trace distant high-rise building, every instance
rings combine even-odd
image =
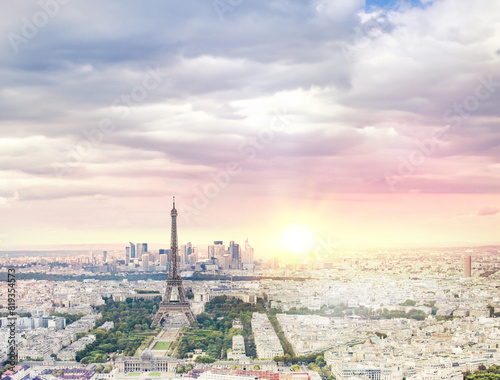
[[[132,259],[136,258],[136,254],[135,245],[131,242],[129,242],[130,246],[130,258]]]
[[[233,241],[230,241],[230,244],[228,249],[228,253],[231,257],[231,269],[239,269],[241,260],[240,255],[240,251],[239,244],[237,244]]]
[[[274,257],[273,262],[273,269],[279,269],[279,259],[278,257]]]
[[[127,246],[125,250],[125,265],[128,266],[130,262],[130,247]]]
[[[142,254],[142,244],[140,243],[136,243],[136,256],[137,258],[141,258]]]
[[[189,242],[185,245],[182,245],[179,253],[180,261],[182,264],[189,265],[190,263],[190,257],[192,254],[193,247],[191,242]]]
[[[148,252],[148,244],[146,243],[142,243],[142,253],[144,253]]]
[[[160,266],[162,270],[166,270],[168,261],[169,261],[169,255],[165,254],[160,254]]]
[[[208,259],[216,258],[220,265],[223,261],[223,258],[226,253],[225,247],[222,243],[222,241],[215,241],[213,245],[209,245],[208,248]]]
[[[253,256],[254,252],[253,247],[251,247],[248,241],[248,237],[245,242],[245,249],[242,256],[242,260],[243,264],[253,264]]]
[[[160,249],[159,252],[159,257],[161,269],[165,269],[168,270],[168,267],[170,259],[170,250],[168,249]]]
[[[103,262],[106,263],[107,261],[107,251],[103,251]]]
[[[214,241],[214,245],[223,245],[223,241]]]
[[[142,256],[142,270],[145,271],[149,271],[149,255],[148,253],[144,253]]]
[[[225,254],[224,256],[223,254],[222,262],[219,262],[219,265],[224,269],[230,269],[231,267],[232,262],[232,258],[230,254]]]
[[[471,277],[471,267],[472,269],[471,262],[471,255],[469,254],[464,256],[464,264],[463,262],[464,270],[464,277]]]
[[[197,247],[193,247],[192,250],[191,254],[189,257],[189,264],[191,265],[195,265],[195,264],[198,260],[199,255],[199,251]]]

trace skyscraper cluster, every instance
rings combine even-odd
[[[203,268],[204,270],[208,267],[212,270],[253,270],[254,260],[254,250],[246,238],[244,248],[234,241],[230,241],[227,248],[222,241],[215,241],[211,244],[207,246],[203,245],[201,249],[195,246],[190,242],[179,246],[178,253],[179,262],[182,268]],[[145,271],[168,270],[170,259],[170,249],[160,249],[157,251],[148,251],[148,243],[135,243],[130,242],[125,248],[124,265],[133,269]]]
[[[159,270],[168,270],[168,263],[170,250],[166,249],[161,249],[157,252],[149,252],[147,243],[135,243],[129,242],[129,246],[125,246],[125,255],[124,260],[125,266],[132,267],[140,267],[142,271],[149,271],[154,270],[153,266],[158,267],[159,265]]]
[[[213,265],[217,265],[221,269],[227,270],[230,269],[253,269],[254,252],[247,239],[245,242],[245,247],[241,249],[240,245],[231,240],[227,249],[226,248],[222,241],[214,241],[214,243],[208,246],[208,258]]]

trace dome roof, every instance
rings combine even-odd
[[[142,360],[149,360],[153,358],[154,356],[151,350],[147,349],[145,349],[141,352],[140,356]]]

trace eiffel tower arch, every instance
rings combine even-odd
[[[186,297],[178,267],[178,251],[177,228],[176,218],[178,214],[175,208],[175,196],[173,202],[173,207],[171,211],[171,217],[172,221],[171,226],[171,238],[170,261],[168,277],[166,281],[166,286],[164,294],[158,310],[152,322],[152,328],[162,323],[162,320],[172,313],[179,313],[184,314],[189,322],[190,323],[194,322],[195,318],[190,306],[189,302]],[[172,296],[177,295],[177,297]]]

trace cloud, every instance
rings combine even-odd
[[[500,212],[500,208],[490,207],[484,207],[486,208],[482,208],[478,211],[477,216],[486,216],[495,215],[499,213]]]
[[[234,160],[241,164],[243,173],[231,179],[231,186],[221,196],[222,201],[229,194],[331,199],[337,194],[393,194],[385,179],[388,172],[397,179],[394,193],[445,194],[498,194],[500,190],[500,137],[499,124],[500,80],[500,3],[484,0],[460,3],[450,0],[414,2],[381,8],[381,1],[341,0],[266,0],[244,1],[220,18],[210,1],[149,1],[147,7],[132,0],[69,2],[16,53],[6,37],[0,41],[0,182],[4,187],[0,195],[5,203],[17,190],[20,198],[8,208],[33,206],[39,213],[44,201],[90,202],[97,197],[110,202],[137,199],[146,203],[164,193],[186,191],[189,195],[195,184],[210,182],[210,174]],[[39,3],[7,2],[0,16],[0,34],[22,33],[25,18],[31,20],[40,9]],[[268,128],[275,113],[285,107],[292,121],[250,159],[239,147]],[[61,183],[54,173],[53,164],[70,165],[69,157],[89,145],[88,132],[96,130],[103,118],[109,118],[116,126],[74,164]],[[166,75],[160,86],[147,92],[143,100],[129,102],[150,68],[160,67]],[[434,143],[431,153],[422,152],[421,144],[446,125],[450,126],[439,143]],[[399,167],[416,153],[424,157],[421,163],[404,172]],[[478,100],[475,90],[489,80],[490,90]],[[114,103],[131,103],[117,110]]]

